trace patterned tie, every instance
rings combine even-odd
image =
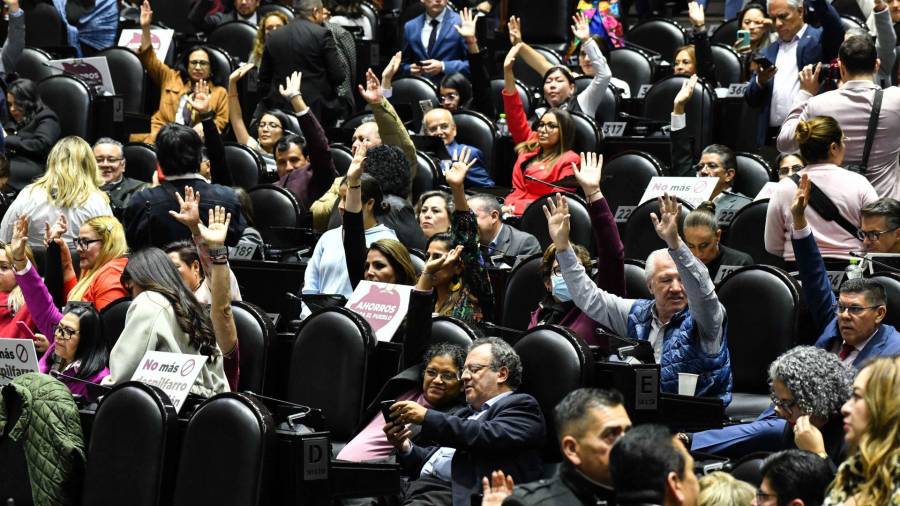
[[[430,56],[435,43],[438,32],[439,21],[433,18],[430,22],[430,26],[433,28],[430,34],[428,42],[427,51],[428,55]]]
[[[843,361],[856,349],[855,347],[846,343],[843,343],[841,349],[839,353],[839,360]]]

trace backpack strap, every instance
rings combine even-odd
[[[840,226],[852,236],[857,238],[858,227],[849,222],[839,211],[833,201],[816,185],[810,180],[810,185],[809,206],[819,214],[823,218],[829,221],[833,221]],[[795,174],[790,177],[799,187],[800,175]]]

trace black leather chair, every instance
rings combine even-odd
[[[734,463],[730,474],[737,479],[749,483],[759,489],[763,478],[762,473],[762,465],[764,461],[771,453],[769,452],[755,452],[744,456]]]
[[[868,31],[865,21],[855,16],[845,14],[840,15],[841,22],[845,30],[853,28],[863,29]]]
[[[554,422],[553,411],[556,405],[571,391],[591,384],[594,379],[593,365],[594,360],[590,349],[580,338],[567,328],[555,325],[543,325],[533,328],[515,343],[514,348],[521,360],[524,373],[522,384],[518,391],[532,395],[538,401],[546,422],[546,442],[544,448],[544,462],[559,462],[562,457],[559,450],[559,442]]]
[[[574,11],[576,2],[572,0],[565,0],[554,2],[545,2],[529,0],[511,0],[508,4],[508,14],[521,17],[523,39],[532,44],[538,44],[562,53],[567,47],[570,36],[571,15]]]
[[[572,149],[575,153],[590,152],[601,152],[602,137],[601,132],[596,123],[592,118],[585,114],[580,112],[572,112],[570,113],[575,125],[575,137]]]
[[[630,47],[614,48],[610,51],[609,62],[610,68],[614,76],[628,83],[632,97],[636,97],[641,86],[645,84],[650,84],[653,82],[654,70],[654,66],[649,55],[645,52],[637,48]]]
[[[160,24],[172,29],[181,34],[192,34],[196,33],[196,29],[190,21],[189,16],[190,8],[192,4],[189,2],[171,2],[167,0],[151,0],[150,3],[154,13],[154,19]]]
[[[739,20],[736,18],[723,23],[716,28],[711,37],[711,42],[732,46],[737,39],[737,31],[739,28]]]
[[[265,183],[250,189],[248,193],[252,201],[257,228],[260,232],[266,244],[276,248],[286,248],[295,247],[299,245],[295,229],[301,226],[301,220],[300,207],[296,199],[287,189]]]
[[[204,504],[254,506],[267,503],[263,499],[268,489],[265,478],[266,462],[274,457],[275,425],[272,416],[264,405],[246,395],[230,392],[217,395],[204,402],[191,417],[184,432],[183,442],[179,466],[180,472],[175,486],[173,506]]]
[[[509,273],[506,286],[506,295],[503,301],[502,326],[520,330],[526,330],[530,322],[531,314],[537,307],[539,302],[545,298],[547,290],[544,284],[541,270],[543,253],[536,254],[520,260]]]
[[[800,311],[800,292],[798,283],[787,273],[775,267],[764,265],[745,266],[728,275],[717,288],[718,297],[727,314],[727,342],[729,347],[734,385],[732,402],[726,409],[726,415],[739,420],[753,420],[770,405],[769,390],[766,371],[773,360],[796,344]]]
[[[887,299],[887,313],[882,323],[897,327],[900,323],[900,276],[894,273],[881,273],[872,277],[872,279],[880,283],[885,288]]]
[[[372,27],[373,38],[377,39],[380,32],[380,18],[376,9],[371,3],[364,1],[360,3],[363,16],[368,19]]]
[[[764,185],[771,180],[772,171],[768,163],[764,158],[756,154],[752,153],[739,152],[735,153],[736,163],[736,173],[732,185],[733,190],[741,193],[751,198],[755,198]]]
[[[687,44],[687,36],[685,30],[675,20],[662,18],[653,18],[640,22],[628,31],[628,42],[658,53],[663,60],[671,61],[674,57],[674,53],[677,48]]]
[[[407,126],[414,131],[418,131],[421,126],[422,118],[423,114],[419,105],[420,101],[427,100],[437,107],[440,103],[435,85],[425,78],[418,76],[407,76],[396,80],[392,84],[393,94],[389,101],[394,105],[407,104],[412,115],[409,117],[402,107],[397,109],[398,114]]]
[[[276,333],[273,322],[263,310],[254,304],[243,301],[232,301],[232,307],[233,315],[237,331],[238,339],[240,362],[239,391],[245,392],[247,391],[262,394],[266,376],[267,358],[270,344]]]
[[[637,206],[651,179],[662,174],[663,166],[659,160],[649,153],[638,151],[627,151],[604,161],[601,185],[601,190],[612,212],[616,217],[618,206]]]
[[[335,143],[330,145],[330,152],[337,171],[340,176],[345,176],[352,162],[353,156],[351,152],[351,148],[343,144]]]
[[[713,139],[716,98],[715,91],[706,83],[698,80],[693,94],[685,109],[688,120],[687,128],[694,141],[693,156],[699,159],[702,148],[712,143]],[[670,76],[655,83],[648,91],[645,97],[643,116],[657,120],[662,121],[666,124],[670,123],[672,105],[674,98],[680,90],[684,81],[689,78],[683,76]]]
[[[60,138],[72,135],[78,136],[90,142],[93,140],[93,93],[88,85],[80,79],[70,75],[62,74],[48,77],[38,82],[38,91],[43,102],[59,116],[60,132]]]
[[[289,401],[322,409],[326,419],[326,424],[333,441],[349,441],[354,435],[359,424],[364,404],[368,360],[376,345],[376,339],[368,323],[359,315],[343,307],[330,307],[318,311],[304,320],[297,334],[292,351],[287,397]]]
[[[618,113],[621,107],[619,90],[611,82],[604,91],[603,99],[595,112],[593,119],[600,127],[605,122],[618,121]],[[589,85],[593,78],[589,76],[579,76],[575,78],[576,90],[579,94]]]
[[[782,257],[775,256],[765,250],[764,236],[768,199],[764,199],[749,204],[741,209],[734,217],[725,235],[723,242],[728,246],[749,254],[757,264],[764,264],[784,267],[785,263]]]
[[[247,61],[251,53],[256,39],[257,29],[255,25],[242,21],[232,21],[218,26],[210,32],[207,38],[208,43],[223,49],[228,52],[228,54],[242,62]]]
[[[515,76],[529,87],[540,90],[543,86],[543,75],[539,74],[526,63],[521,57],[515,61],[513,70]],[[563,58],[555,50],[537,45],[530,45],[534,50],[548,61],[552,66],[563,65]]]
[[[568,200],[571,228],[570,238],[573,243],[581,245],[591,251],[596,251],[593,241],[593,235],[590,216],[586,203],[580,196],[565,192],[564,197]],[[519,229],[535,236],[540,244],[542,249],[546,249],[552,242],[549,235],[546,217],[542,208],[547,202],[546,198],[539,198],[530,204],[522,214]]]
[[[66,26],[64,21],[52,3],[36,2],[23,2],[22,5],[27,21],[25,25],[25,44],[32,47],[55,48],[68,46],[68,39]]]
[[[348,130],[353,131],[361,125],[367,118],[374,121],[373,113],[368,107],[356,113],[348,118],[345,122],[341,124],[341,128]]]
[[[644,261],[650,253],[658,249],[666,248],[665,242],[659,238],[651,221],[650,214],[655,213],[660,216],[658,199],[651,199],[634,209],[625,225],[624,242],[625,257]],[[687,215],[693,208],[687,203],[682,201],[681,213],[678,226],[680,234],[682,233],[683,223]]]
[[[137,506],[156,506],[162,502],[162,486],[164,482],[166,453],[176,439],[173,432],[177,422],[176,412],[167,395],[157,388],[137,381],[130,381],[117,386],[103,397],[93,419],[90,442],[87,451],[87,466],[84,481],[82,504],[104,505],[125,504]]]
[[[225,142],[225,157],[228,168],[232,176],[234,186],[240,187],[248,190],[256,186],[264,176],[266,172],[266,164],[260,155],[255,151],[244,145],[233,142]]]
[[[132,51],[122,47],[112,47],[99,52],[97,56],[106,57],[112,81],[117,94],[122,95],[124,111],[128,113],[145,114],[145,98],[146,90],[151,86],[149,78],[144,70],[138,56]]]
[[[437,162],[430,156],[420,151],[417,151],[417,160],[418,166],[416,174],[413,179],[410,200],[412,202],[417,202],[420,195],[436,188],[441,184],[443,179]]]
[[[45,78],[55,74],[54,69],[49,66],[49,61],[54,59],[49,53],[37,47],[25,47],[22,52],[16,64],[15,71],[21,78],[26,78],[38,82]]]
[[[446,343],[459,346],[466,351],[471,344],[477,337],[476,333],[464,322],[458,319],[447,316],[438,316],[433,318],[431,332],[431,345],[439,343]]]
[[[291,8],[285,6],[280,4],[274,3],[269,3],[260,5],[257,11],[257,15],[260,19],[268,13],[272,11],[276,11],[281,13],[288,17],[289,22],[294,19],[294,14]]]
[[[235,69],[233,57],[224,49],[209,44],[206,45],[208,52],[214,77],[213,82],[218,86],[227,87],[230,74]]]
[[[504,79],[493,79],[491,82],[492,96],[495,108],[498,113],[499,114],[504,112],[504,106],[502,96],[502,92],[504,88]],[[516,80],[516,87],[522,101],[523,107],[527,116],[529,115],[532,109],[531,98],[526,86],[520,81],[520,80]]]
[[[738,54],[731,45],[721,44],[712,44],[711,47],[713,61],[715,65],[715,76],[719,87],[728,87],[730,84],[742,82],[742,63]]]
[[[134,142],[123,145],[123,155],[126,161],[125,174],[128,177],[150,183],[158,164],[155,147],[152,145],[139,142]]]
[[[489,174],[493,174],[494,145],[496,141],[496,129],[492,121],[484,115],[474,110],[461,110],[456,112],[453,116],[457,129],[457,133],[456,140],[461,143],[469,145],[477,148],[482,152],[485,164]]]
[[[624,268],[626,287],[626,294],[628,298],[649,299],[654,297],[647,286],[644,260],[640,260],[630,258],[625,260]]]
[[[121,334],[125,324],[127,313],[132,301],[130,297],[123,297],[109,304],[100,312],[100,316],[108,351],[112,350]]]

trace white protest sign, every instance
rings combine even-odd
[[[772,198],[771,197],[777,187],[778,183],[769,181],[771,182],[766,182],[755,197],[754,200],[755,201]]]
[[[157,57],[161,61],[165,61],[165,59],[174,36],[174,30],[170,29],[155,28],[151,28],[151,44]],[[137,53],[141,45],[141,29],[124,29],[121,33],[117,46],[121,47],[125,47]]]
[[[32,339],[0,338],[0,386],[8,384],[16,377],[25,373],[38,371],[38,360],[36,351]]]
[[[363,317],[370,325],[379,341],[390,341],[406,315],[408,308],[411,286],[365,281],[361,281],[356,288],[345,306]]]
[[[679,198],[696,208],[701,202],[708,201],[719,179],[715,177],[667,177],[657,176],[652,178],[640,200],[640,204],[663,195],[665,193]]]
[[[177,412],[179,412],[194,383],[202,370],[209,357],[202,355],[183,354],[157,351],[148,351],[142,358],[131,379],[137,381],[160,388],[168,395]]]
[[[65,74],[74,75],[81,79],[93,89],[102,91],[104,94],[114,95],[115,91],[108,64],[106,57],[90,57],[86,58],[74,59],[51,60],[48,64]]]

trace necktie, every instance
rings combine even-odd
[[[427,51],[428,55],[430,56],[437,37],[439,22],[435,19],[430,20],[430,26],[433,28],[429,36]]]
[[[839,353],[839,357],[841,361],[845,360],[856,348],[853,346],[843,342],[841,349]]]

